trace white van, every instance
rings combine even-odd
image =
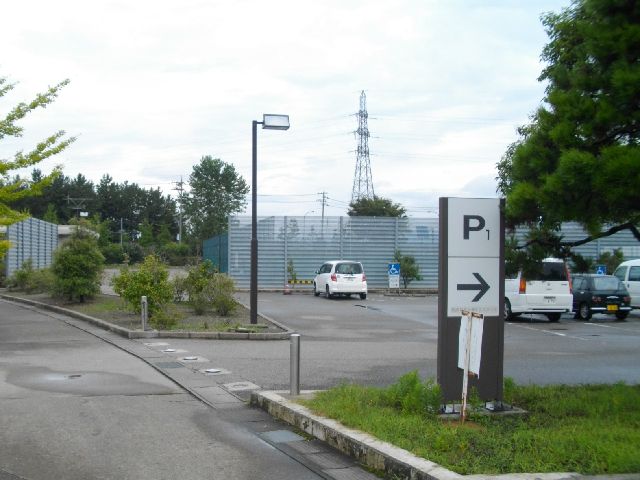
[[[518,316],[525,313],[546,315],[551,322],[557,322],[560,318],[561,314],[571,312],[573,305],[573,298],[569,272],[565,262],[561,259],[547,258],[542,261],[542,269],[535,277],[525,278],[521,272],[510,278],[505,278],[505,298],[504,312],[505,320]]]
[[[632,308],[640,308],[640,259],[623,261],[617,268],[614,273],[614,275],[623,282],[627,289],[631,298],[631,304]]]

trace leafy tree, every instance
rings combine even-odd
[[[144,247],[148,247],[152,245],[154,241],[153,234],[153,230],[149,220],[145,218],[143,222],[140,227],[140,235],[139,242],[140,246]]]
[[[550,40],[542,52],[542,58],[547,64],[539,79],[548,83],[542,104],[532,116],[531,123],[519,128],[520,139],[510,146],[497,166],[499,189],[506,197],[506,215],[509,225],[527,224],[532,233],[526,247],[536,244],[552,255],[568,257],[571,248],[625,229],[630,230],[640,241],[640,233],[637,228],[640,215],[640,3],[612,0],[577,0],[560,13],[548,13],[541,18]],[[588,237],[572,242],[564,241],[559,234],[560,223],[573,220],[582,223],[589,233]]]
[[[173,238],[167,224],[163,223],[160,227],[156,240],[159,246],[163,246],[167,244],[172,242]]]
[[[25,218],[27,214],[16,210],[10,207],[12,203],[18,200],[41,194],[44,187],[51,184],[54,179],[60,175],[60,167],[55,167],[52,172],[36,181],[28,181],[23,179],[11,180],[8,176],[8,172],[33,166],[65,150],[76,139],[72,137],[65,137],[65,131],[59,131],[39,142],[31,151],[25,152],[21,150],[15,153],[11,160],[0,159],[0,225],[9,225]],[[24,130],[18,123],[29,113],[39,108],[44,108],[55,100],[60,90],[70,82],[66,80],[50,88],[43,94],[39,94],[29,103],[21,102],[9,111],[4,118],[0,117],[0,140],[6,137],[20,137]],[[0,77],[0,99],[14,88],[15,84],[7,83],[6,77]],[[9,246],[9,242],[5,240],[0,240],[0,259],[4,257]]]
[[[246,205],[246,196],[249,191],[249,187],[245,181],[236,171],[234,166],[207,155],[202,157],[199,164],[195,165],[189,179],[190,192],[183,197],[185,218],[190,235],[199,241],[215,236],[226,231],[229,216],[242,211]]]
[[[46,211],[42,218],[43,220],[52,223],[57,224],[59,223],[58,216],[56,210],[55,205],[49,203]]]
[[[367,198],[363,197],[351,203],[347,214],[350,216],[363,216],[386,217],[406,217],[406,209],[398,203],[394,203],[389,199],[384,198],[382,197],[374,196],[371,198]]]
[[[577,273],[594,273],[597,265],[604,265],[606,269],[606,274],[612,274],[619,265],[625,259],[621,249],[614,249],[616,250],[603,252],[595,259],[587,258],[578,254],[571,254],[572,266],[572,272]]]
[[[54,254],[53,263],[51,268],[55,277],[54,284],[54,289],[56,293],[67,297],[71,300],[78,300],[83,303],[86,298],[91,297],[100,292],[101,276],[104,263],[104,258],[99,249],[95,234],[90,230],[78,225],[71,237],[58,248]]]
[[[602,252],[596,260],[596,265],[606,265],[606,272],[611,275],[615,270],[624,260],[624,255],[621,249],[616,249],[610,252]]]
[[[96,187],[96,207],[104,220],[109,222],[112,233],[119,232],[121,223],[127,239],[134,240],[139,231],[139,226],[146,218],[151,225],[153,237],[157,237],[162,225],[167,225],[172,236],[177,232],[177,225],[175,221],[176,203],[168,196],[163,196],[159,189],[145,190],[137,185],[126,182],[121,184],[115,183],[110,175],[104,175]]]
[[[400,250],[395,250],[394,255],[394,261],[400,263],[400,276],[402,279],[405,290],[411,281],[416,280],[422,280],[422,276],[420,274],[420,268],[416,261],[415,257],[408,255],[403,255]]]

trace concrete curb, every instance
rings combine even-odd
[[[288,392],[276,391],[256,391],[251,394],[250,404],[266,411],[271,415],[309,434],[352,457],[365,466],[382,471],[389,475],[414,480],[545,480],[575,480],[579,479],[600,480],[628,480],[640,478],[637,474],[586,476],[571,472],[563,473],[515,473],[500,475],[464,475],[458,474],[437,464],[416,456],[407,451],[362,432],[345,427],[337,421],[316,415],[303,406],[289,400],[290,396]],[[301,396],[315,393],[313,391],[302,391]]]
[[[90,316],[85,314],[61,307],[23,298],[0,293],[0,298],[25,304],[62,314],[85,321],[101,328],[117,334],[125,338],[132,339],[175,338],[198,339],[233,340],[288,340],[294,331],[287,327],[281,324],[261,315],[260,316],[285,331],[281,332],[273,333],[258,332],[254,333],[222,332],[180,332],[149,330],[150,331],[135,330],[131,330]]]

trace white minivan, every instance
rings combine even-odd
[[[614,275],[623,282],[627,289],[631,298],[631,304],[632,308],[640,308],[640,259],[623,261],[615,270]]]
[[[313,290],[316,297],[322,293],[326,294],[326,298],[342,295],[349,297],[353,294],[358,294],[363,301],[367,296],[367,282],[363,267],[360,262],[345,260],[335,260],[324,263],[317,271],[313,283]]]
[[[570,275],[566,263],[561,259],[547,258],[542,261],[541,270],[536,275],[525,278],[521,272],[514,276],[505,279],[504,315],[507,320],[525,313],[546,315],[550,322],[557,322],[562,314],[571,312],[573,305],[573,296]]]

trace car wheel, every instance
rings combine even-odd
[[[585,302],[583,302],[579,305],[578,310],[578,317],[582,320],[586,321],[590,319],[592,315],[591,312],[589,305]]]
[[[561,316],[561,313],[549,313],[545,315],[547,316],[549,321],[552,322],[558,322]]]
[[[314,281],[313,288],[314,292],[314,296],[318,297],[320,294],[321,293],[317,290],[317,286],[315,282]]]
[[[366,293],[360,293],[360,299],[364,300],[366,299],[367,295]]]
[[[510,302],[506,297],[504,300],[504,319],[505,321],[510,319],[514,316],[513,315]]]
[[[327,299],[331,299],[333,297],[331,293],[330,292],[329,286],[328,285],[326,286],[325,295]]]
[[[626,320],[627,317],[629,312],[618,312],[614,315],[616,315],[617,320],[622,321]]]

